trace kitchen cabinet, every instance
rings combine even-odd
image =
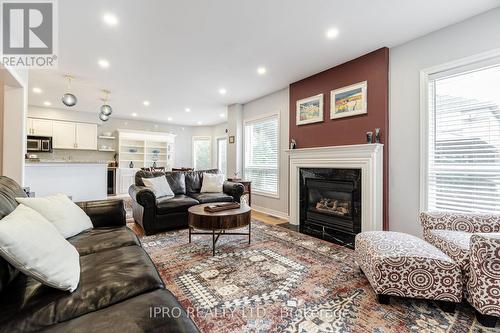
[[[31,118],[28,118],[26,123],[27,127],[26,131],[27,135],[34,136],[44,136],[49,137],[53,136],[53,121],[51,120]]]
[[[77,149],[88,150],[97,150],[97,127],[95,124],[81,123],[76,123],[76,127],[75,140]]]
[[[76,149],[76,143],[75,139],[76,133],[76,123],[68,122],[53,121],[53,149]]]
[[[80,123],[57,121],[53,121],[53,149],[70,149],[93,150],[97,150],[97,124]]]

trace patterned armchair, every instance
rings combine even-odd
[[[500,280],[498,276],[499,272],[500,240],[496,240],[500,237],[500,215],[490,214],[443,212],[422,212],[420,218],[425,240],[434,245],[454,260],[461,268],[467,287],[464,293],[469,301],[478,311],[478,321],[487,326],[495,325],[496,317],[500,315]],[[490,270],[497,269],[496,276],[489,274]],[[495,261],[486,254],[490,252],[493,257],[497,255]]]
[[[468,300],[478,312],[477,318],[479,322],[486,326],[495,327],[496,317],[500,317],[500,235],[492,235],[486,236],[477,234],[471,236],[470,245],[470,277],[467,283],[468,296]]]

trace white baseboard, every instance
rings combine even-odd
[[[278,211],[263,207],[254,205],[252,205],[251,208],[256,211],[261,213],[266,214],[280,219],[287,220],[287,222],[289,217],[286,213]]]

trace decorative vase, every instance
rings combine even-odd
[[[129,168],[134,168],[134,164],[132,160],[129,165]]]
[[[368,144],[371,144],[373,141],[373,132],[366,132],[366,139]]]

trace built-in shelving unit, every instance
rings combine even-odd
[[[164,167],[167,171],[171,170],[174,164],[175,152],[174,153],[175,134],[165,133],[141,131],[125,130],[118,130],[118,153],[119,155],[118,184],[117,188],[119,193],[127,193],[129,187],[134,181],[135,174],[140,168],[156,166],[157,167]]]

